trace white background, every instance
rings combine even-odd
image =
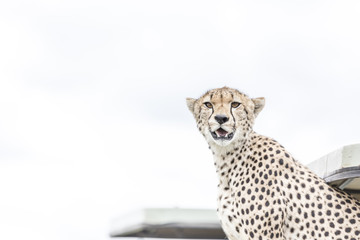
[[[217,182],[211,154],[185,105],[185,97],[198,97],[208,89],[225,86],[236,88],[253,97],[266,97],[266,107],[257,119],[255,130],[278,140],[300,161],[306,164],[343,145],[359,142],[360,64],[360,3],[356,1],[164,1],[59,1],[5,1],[0,2],[0,239],[73,240],[108,239],[109,225],[112,219],[128,211],[144,207],[175,207],[214,208]]]

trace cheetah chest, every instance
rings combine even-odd
[[[240,226],[240,222],[238,217],[234,199],[231,195],[231,193],[227,191],[223,191],[219,189],[218,204],[218,214],[222,228],[226,235],[230,240],[235,240],[237,239],[246,240],[248,239],[244,232],[244,229]]]

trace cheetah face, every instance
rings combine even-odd
[[[202,124],[202,120],[198,122],[199,129],[204,127],[206,138],[210,139],[219,145],[224,146],[229,144],[233,139],[236,132],[236,122],[235,118],[233,114],[236,110],[235,109],[240,107],[241,103],[228,101],[225,103],[221,102],[219,98],[216,96],[211,99],[206,98],[202,101],[206,101],[202,104],[206,107],[202,107],[202,116],[200,116],[200,119],[204,119],[206,123],[206,118],[208,124]]]
[[[198,128],[210,145],[226,146],[235,141],[243,139],[247,137],[248,133],[252,130],[252,126],[255,118],[264,106],[264,98],[252,99],[241,93],[238,90],[225,87],[223,88],[210,90],[198,99],[187,98],[188,108],[193,114],[197,123]]]

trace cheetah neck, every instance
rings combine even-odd
[[[214,158],[214,163],[219,180],[219,184],[224,188],[229,187],[230,181],[229,175],[232,170],[231,168],[235,165],[234,164],[239,166],[241,162],[245,160],[250,153],[250,147],[252,144],[252,140],[257,134],[253,131],[248,134],[247,138],[242,139],[230,145],[225,147],[211,146],[210,147],[213,152]]]

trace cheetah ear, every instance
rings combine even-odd
[[[260,98],[256,98],[250,99],[253,101],[254,105],[255,105],[254,110],[255,117],[257,117],[257,116],[264,107],[265,103],[265,98],[261,97]]]
[[[188,108],[193,115],[194,113],[194,107],[196,100],[197,99],[190,98],[186,98],[186,100]]]

